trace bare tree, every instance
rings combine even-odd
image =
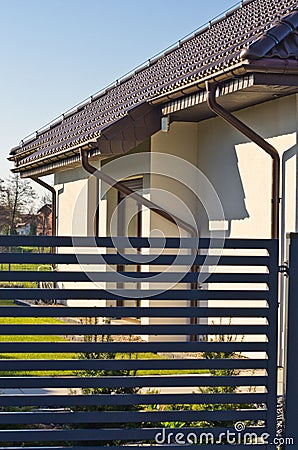
[[[6,218],[6,226],[8,234],[15,234],[17,222],[21,220],[23,214],[29,213],[32,208],[34,201],[37,197],[36,193],[32,187],[29,180],[21,179],[18,173],[11,176],[5,180],[0,178],[0,200],[1,210]]]
[[[41,196],[40,203],[40,207],[41,207],[47,204],[51,204],[52,202],[52,195],[49,193],[47,192]]]

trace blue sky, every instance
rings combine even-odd
[[[1,100],[0,118],[1,122],[0,145],[1,157],[0,178],[8,176],[12,165],[5,160],[10,148],[18,144],[20,140],[84,99],[98,91],[132,69],[239,2],[231,0],[110,0],[0,0],[0,42],[1,70],[0,96]]]

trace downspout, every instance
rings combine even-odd
[[[56,236],[57,232],[56,227],[56,218],[57,200],[57,196],[55,188],[42,180],[36,177],[32,177],[31,179],[43,187],[51,192],[52,196],[52,235],[55,236]]]
[[[272,159],[272,194],[271,217],[271,238],[278,239],[279,235],[279,200],[280,178],[280,158],[276,149],[253,130],[216,102],[216,89],[217,87],[215,83],[211,83],[206,81],[207,103],[210,110],[227,122],[270,155]]]
[[[88,158],[88,154],[87,150],[81,150],[82,166],[87,172],[114,188],[126,196],[129,196],[133,199],[139,204],[146,207],[160,216],[174,224],[180,226],[189,233],[193,237],[197,237],[197,232],[194,227],[183,220],[174,215],[167,212],[159,206],[129,188],[120,182],[115,180],[115,179],[99,170],[90,164]]]
[[[146,207],[161,217],[176,225],[178,225],[189,233],[193,237],[197,237],[198,234],[196,229],[191,225],[174,215],[169,213],[153,202],[145,198],[115,179],[99,170],[90,164],[88,158],[88,151],[81,149],[82,166],[87,172],[119,191],[124,195],[134,199],[138,204]],[[191,268],[191,273],[197,273],[198,268],[195,264]],[[190,307],[197,307],[197,300],[191,300]],[[195,325],[197,322],[197,318],[192,316],[190,323]],[[198,283],[191,283],[191,289],[198,289]],[[189,339],[192,341],[197,341],[197,336],[192,334]]]
[[[253,130],[216,102],[216,84],[206,81],[207,102],[208,106],[215,114],[223,119],[248,138],[272,157],[272,188],[271,221],[271,239],[279,239],[279,215],[280,167],[280,158],[276,149]],[[279,357],[278,355],[279,366],[283,366],[283,332],[281,331],[279,338]],[[279,319],[282,324],[283,320],[284,304],[284,298],[281,293],[279,300]]]

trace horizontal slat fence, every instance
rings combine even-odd
[[[236,449],[275,448],[263,443],[261,437],[265,433],[275,436],[276,417],[277,349],[277,242],[273,240],[225,240],[223,250],[220,241],[188,238],[175,239],[14,236],[0,236],[0,273],[0,447],[10,448],[67,449],[79,450],[128,447],[181,447],[181,438],[191,448],[219,448],[229,448],[228,433],[237,433]],[[253,433],[257,442],[244,443],[245,433]],[[54,289],[40,289],[44,282],[53,282]],[[204,275],[203,281],[198,280],[198,274]],[[237,430],[240,422],[245,430]]]

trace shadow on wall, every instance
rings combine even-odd
[[[232,128],[221,120],[217,119],[212,119],[199,125],[199,144],[198,167],[208,178],[214,187],[219,197],[222,204],[226,221],[239,220],[248,218],[249,214],[246,208],[245,201],[245,193],[238,165],[238,159],[235,146],[239,143],[239,135],[237,136]],[[199,215],[201,218],[201,232],[208,235],[209,231],[209,222],[207,218],[202,205],[199,205]]]
[[[215,188],[222,203],[227,223],[227,235],[230,235],[231,221],[243,220],[252,216],[254,211],[251,206],[252,197],[259,199],[270,208],[271,194],[271,158],[260,148],[249,146],[250,141],[220,118],[213,118],[200,123],[198,128],[199,140],[198,166],[209,179]],[[234,114],[263,137],[267,139],[278,137],[282,138],[297,132],[296,127],[296,96],[291,96],[287,98],[280,99],[243,110]],[[285,161],[296,154],[296,148],[291,148],[283,153],[283,170],[285,173]],[[202,225],[202,233],[209,233],[209,225],[205,215],[201,210],[199,216],[203,218]]]

